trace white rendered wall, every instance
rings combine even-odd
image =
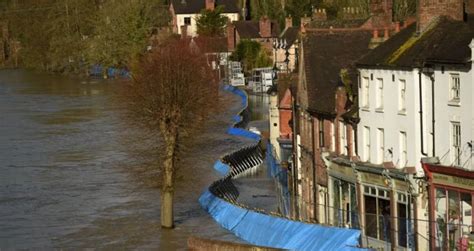
[[[416,166],[418,171],[422,173],[420,162],[421,155],[420,148],[419,105],[419,98],[418,75],[417,71],[374,70],[360,69],[361,81],[363,77],[369,78],[369,107],[362,107],[362,98],[359,98],[359,109],[360,121],[357,132],[358,136],[358,155],[363,158],[365,156],[363,128],[366,126],[370,128],[370,154],[372,163],[378,162],[376,159],[378,150],[377,139],[377,128],[384,128],[384,146],[385,150],[384,157],[384,162],[392,161],[398,167],[400,156],[400,150],[399,136],[401,131],[406,132],[407,136],[407,161],[405,166]],[[398,108],[399,97],[398,83],[400,79],[406,80],[406,96],[405,100],[406,108],[406,113],[399,113]],[[383,79],[383,110],[376,109],[376,85],[377,79]],[[362,97],[361,84],[359,87],[359,97]],[[394,82],[392,78],[392,73],[396,77]],[[392,154],[388,153],[391,148]]]
[[[178,34],[181,34],[181,26],[185,25],[184,20],[187,16],[191,18],[191,24],[187,29],[188,36],[197,36],[197,27],[196,23],[197,19],[200,15],[201,14],[178,14],[177,17],[177,30]],[[227,17],[231,22],[236,21],[238,20],[239,16],[237,13],[224,13],[220,14],[223,15]]]
[[[459,122],[461,126],[461,147],[462,153],[460,159],[463,167],[474,171],[474,163],[471,158],[472,152],[467,143],[472,142],[474,134],[474,128],[473,124],[474,118],[473,113],[474,105],[473,101],[474,95],[474,91],[472,85],[474,84],[472,71],[445,68],[444,73],[439,66],[435,71],[434,77],[435,83],[435,148],[436,154],[440,159],[442,165],[451,166],[453,162],[450,151],[452,133],[451,122]],[[460,78],[460,103],[450,102],[450,83],[452,74],[458,74]],[[429,122],[431,130],[431,103],[430,106],[430,120]],[[431,92],[428,97],[431,99]]]
[[[271,95],[269,99],[270,99],[269,110],[269,118],[270,138],[270,142],[274,148],[277,160],[280,161],[281,159],[280,143],[277,140],[280,134],[279,115],[278,104],[278,95]]]

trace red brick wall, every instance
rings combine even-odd
[[[235,31],[235,26],[230,22],[228,22],[227,25],[227,41],[228,51],[234,51],[236,46]]]
[[[282,138],[286,138],[291,139],[292,137],[292,129],[289,124],[291,119],[292,119],[292,111],[287,109],[279,109],[280,129],[280,137]]]
[[[271,21],[268,17],[264,16],[260,19],[259,24],[259,28],[260,34],[262,38],[269,38],[272,36],[271,29]]]
[[[463,13],[464,15],[463,6],[463,0],[418,0],[420,1],[418,13],[419,23],[419,27],[420,31],[424,31],[434,19],[440,16],[447,16],[455,20],[463,20]]]

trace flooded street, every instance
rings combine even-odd
[[[136,179],[128,167],[132,154],[126,143],[132,129],[124,125],[119,116],[120,110],[111,97],[118,89],[119,82],[99,80],[86,80],[74,77],[57,76],[21,71],[0,70],[0,249],[101,248],[147,248],[165,250],[182,250],[186,248],[186,239],[191,235],[223,240],[239,241],[234,235],[218,226],[198,204],[199,195],[219,176],[212,168],[214,162],[220,157],[249,142],[224,134],[232,122],[231,117],[240,110],[240,99],[227,93],[223,94],[232,101],[231,108],[219,115],[206,131],[201,134],[182,161],[183,167],[178,174],[175,210],[176,227],[173,231],[160,229],[160,199],[158,189],[143,184]],[[256,109],[252,114],[253,121],[265,119],[266,109]],[[265,104],[258,97],[249,104]],[[255,121],[257,127],[265,126],[263,121]]]

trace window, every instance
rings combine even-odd
[[[364,127],[363,135],[364,153],[364,161],[369,162],[370,162],[370,150],[371,152],[370,145],[370,128],[366,126],[367,127]]]
[[[399,134],[399,160],[398,164],[399,168],[402,168],[406,166],[407,160],[407,136],[406,132],[401,131]]]
[[[319,145],[320,147],[324,147],[325,146],[324,137],[324,119],[323,121],[322,119],[318,121],[319,137]]]
[[[461,126],[459,122],[451,122],[451,151],[452,161],[453,165],[460,166],[461,166]]]
[[[381,110],[383,110],[383,104],[384,100],[383,91],[383,79],[379,78],[378,78],[376,82],[376,109]]]
[[[379,164],[383,164],[384,160],[384,155],[385,151],[384,144],[384,129],[380,128],[378,128],[377,133],[377,145],[378,149],[377,158]]]
[[[436,236],[437,236],[435,243],[435,250],[457,250],[459,240],[464,233],[469,233],[472,226],[472,194],[467,191],[462,191],[447,189],[443,187],[436,187],[436,195],[434,203],[435,215],[434,227]]]
[[[366,210],[365,211],[365,215],[366,235],[377,239],[382,240],[389,242],[391,241],[390,234],[391,236],[391,230],[390,223],[391,225],[390,198],[390,191],[372,187],[371,186],[368,190],[366,185],[365,189],[364,200]],[[378,189],[378,193],[373,194],[374,189],[376,192]]]
[[[458,74],[453,74],[451,75],[450,90],[450,101],[459,102],[460,100],[460,78]]]
[[[334,152],[335,150],[336,135],[335,132],[335,124],[333,123],[331,123],[331,151]]]
[[[347,182],[343,180],[335,179],[333,183],[333,219],[332,224],[335,226],[343,227],[358,228],[359,226],[356,189],[354,184]]]
[[[184,24],[187,25],[191,25],[191,17],[184,17]]]
[[[343,155],[347,155],[347,128],[345,124],[341,121],[339,123],[339,153]]]
[[[404,80],[399,80],[398,87],[398,109],[399,113],[405,113],[406,111],[406,81]]]
[[[365,76],[362,80],[362,91],[361,89],[362,95],[362,107],[365,108],[369,108],[369,79],[366,77]]]
[[[399,246],[407,248],[408,247],[413,247],[414,241],[412,233],[411,209],[410,204],[410,198],[408,195],[398,192],[397,193],[398,196],[397,201],[397,207],[398,213],[397,217],[398,227],[398,242]]]

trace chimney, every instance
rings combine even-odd
[[[186,38],[188,35],[188,25],[182,25],[181,28],[181,38]]]
[[[235,50],[236,44],[235,27],[232,22],[229,21],[227,24],[227,43],[228,51],[230,52]]]
[[[340,83],[336,90],[335,101],[335,105],[336,113],[338,114],[342,114],[346,112],[345,107],[346,109],[347,97],[347,93],[345,87],[343,83]]]
[[[271,20],[266,16],[264,16],[260,18],[259,25],[260,36],[263,38],[268,38],[272,36],[272,25]]]
[[[467,15],[473,15],[474,13],[474,0],[465,0],[465,10],[464,10]]]
[[[422,0],[418,0],[417,19],[417,32],[423,32],[433,21],[442,16],[446,16],[452,19],[460,21],[464,20],[464,15],[463,0],[448,0],[442,1]]]
[[[314,9],[312,17],[314,21],[325,21],[327,20],[327,16],[326,9]]]
[[[206,10],[208,10],[213,11],[215,8],[215,0],[205,0],[205,4]]]
[[[285,18],[285,29],[287,29],[293,26],[293,21],[291,15]]]
[[[375,28],[382,28],[391,25],[393,17],[392,14],[393,4],[393,0],[370,0],[370,7],[371,17],[372,27]]]

